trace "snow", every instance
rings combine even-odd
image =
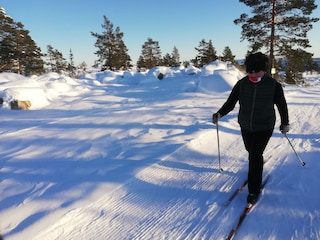
[[[212,113],[218,110],[228,96],[233,85],[244,75],[230,64],[219,62],[214,62],[202,68],[175,68],[157,67],[148,71],[90,72],[78,80],[54,73],[26,78],[12,73],[0,73],[0,91],[5,103],[0,110],[2,122],[0,129],[1,138],[0,151],[0,232],[5,240],[32,239],[36,240],[77,239],[225,239],[238,217],[246,201],[247,189],[243,190],[226,208],[223,204],[245,179],[247,172],[247,154],[244,149],[237,120],[237,108],[222,119],[219,126],[222,172],[218,168],[217,141],[216,128],[211,122]],[[299,155],[307,165],[302,167],[287,140],[278,130],[279,118],[273,135],[265,152],[265,174],[270,173],[271,177],[257,205],[246,219],[235,239],[320,239],[320,200],[318,178],[320,167],[318,160],[320,148],[320,87],[320,75],[306,72],[304,76],[309,82],[309,87],[285,85],[284,89],[288,104],[291,127],[288,137]],[[9,102],[15,99],[32,101],[31,110],[9,110]],[[161,81],[156,77],[161,73],[165,75]]]

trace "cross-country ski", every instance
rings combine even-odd
[[[235,236],[239,230],[243,222],[246,217],[251,211],[255,206],[257,203],[255,204],[247,203],[247,206],[245,207],[244,208],[240,215],[240,216],[234,228],[233,227],[228,235],[227,240],[232,240]],[[270,177],[270,175],[267,175],[263,181],[261,188],[261,190],[262,192],[264,188],[268,181]],[[259,196],[259,197],[260,198],[262,196]],[[259,194],[261,195],[262,193]]]

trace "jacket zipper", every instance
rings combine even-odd
[[[254,109],[256,96],[257,86],[258,85],[254,85],[254,91],[252,104],[252,108],[250,116],[250,130],[253,131],[253,121]]]

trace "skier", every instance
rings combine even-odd
[[[266,73],[269,61],[268,57],[260,52],[250,54],[245,58],[245,63],[247,75],[236,83],[231,92],[227,100],[223,105],[212,117],[212,121],[215,125],[220,118],[224,116],[234,109],[235,105],[238,101],[240,106],[238,116],[238,120],[241,130],[242,137],[244,144],[249,156],[248,179],[248,189],[249,193],[247,197],[247,202],[254,205],[257,201],[261,190],[263,167],[263,153],[273,132],[276,119],[274,105],[277,105],[281,120],[280,131],[284,134],[288,132],[290,128],[287,105],[284,95],[282,85]]]

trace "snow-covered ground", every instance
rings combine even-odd
[[[222,172],[218,168],[217,134],[215,126],[211,122],[212,113],[218,110],[227,98],[232,87],[243,75],[232,66],[221,62],[214,62],[203,68],[173,69],[158,67],[146,72],[93,72],[77,80],[53,73],[27,78],[10,73],[0,73],[0,91],[5,103],[0,110],[1,119],[0,134],[0,232],[5,240],[106,239],[225,239],[246,203],[247,190],[242,191],[227,208],[222,204],[244,180],[247,173],[247,154],[244,149],[237,121],[237,108],[221,120],[219,126]],[[278,130],[279,118],[272,138],[265,152],[265,174],[270,173],[271,177],[265,188],[261,199],[243,224],[235,239],[309,239],[320,239],[320,198],[319,191],[320,113],[320,75],[307,74],[311,87],[285,86],[284,90],[289,109],[291,128],[288,136],[300,157],[307,163],[302,167],[287,140]],[[9,102],[14,99],[30,100],[32,104],[30,111],[9,110]],[[160,81],[157,77],[161,71],[165,77]]]

